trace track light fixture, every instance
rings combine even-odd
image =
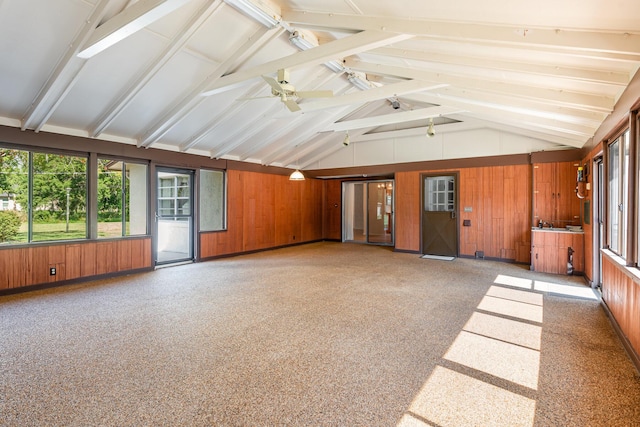
[[[253,19],[268,28],[273,28],[281,22],[281,17],[276,12],[272,11],[268,4],[263,1],[241,0],[225,0],[223,1],[247,16]]]
[[[350,139],[348,131],[347,131],[344,138],[343,143],[344,147],[349,146],[350,142]]]
[[[318,46],[317,40],[313,34],[309,32],[303,32],[300,30],[295,30],[289,37],[289,41],[296,47],[301,51],[305,51]],[[335,73],[340,73],[344,71],[344,67],[338,60],[332,60],[324,63],[325,66]]]
[[[357,88],[361,90],[367,90],[372,88],[371,83],[365,78],[361,77],[358,75],[354,73],[350,73],[347,77],[348,81]]]
[[[435,131],[433,122],[433,118],[431,118],[427,129],[427,137],[430,137],[428,138],[435,136]]]

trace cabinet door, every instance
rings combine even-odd
[[[552,222],[555,218],[555,174],[556,164],[552,163],[540,163],[533,165],[534,189],[534,227],[539,221]]]
[[[555,196],[557,211],[556,218],[559,222],[558,226],[562,226],[573,223],[580,225],[580,202],[575,191],[577,176],[577,172],[578,164],[571,162],[563,162],[557,164],[557,170],[555,190]]]

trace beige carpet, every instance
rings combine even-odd
[[[43,291],[0,297],[0,426],[159,426],[464,426],[627,426],[640,424],[640,379],[591,290],[578,278],[533,273],[525,266],[462,258],[450,262],[422,259],[417,255],[396,253],[387,248],[354,244],[318,243]]]

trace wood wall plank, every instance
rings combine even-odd
[[[206,258],[258,250],[321,239],[323,231],[323,194],[324,182],[310,178],[304,181],[290,181],[287,176],[283,176],[246,171],[228,171],[227,229],[222,231],[200,233],[200,258]]]
[[[603,271],[602,298],[611,312],[620,328],[634,350],[636,355],[640,355],[640,279],[624,272],[625,267],[613,261],[610,257],[605,255],[603,258]]]
[[[75,244],[73,245],[66,245],[65,250],[65,263],[66,265],[65,276],[67,280],[74,279],[81,277],[82,273],[81,267],[82,263],[82,245]]]
[[[328,180],[323,182],[323,191],[324,195],[323,200],[323,238],[333,240],[341,240],[342,236],[342,184],[340,180]]]
[[[429,171],[429,173],[458,173],[459,221],[459,254],[465,256],[475,256],[477,250],[484,252],[485,257],[507,259],[525,263],[530,263],[531,215],[531,167],[527,165],[513,165],[462,169],[458,171]],[[420,204],[421,196],[421,172],[404,172],[396,174],[396,249],[420,251],[421,208]],[[470,226],[463,226],[464,219],[470,221]]]
[[[395,245],[397,250],[412,251],[419,252],[421,243],[420,240],[421,221],[420,192],[421,185],[420,178],[420,172],[416,171],[402,172],[396,173],[395,180],[395,195],[396,209],[395,214],[396,226]]]

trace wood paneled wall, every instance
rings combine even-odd
[[[602,271],[603,269],[602,297],[621,330],[626,337],[633,349],[636,355],[640,355],[640,277],[636,277],[625,271],[625,267],[619,264],[614,260],[605,254],[603,257]]]
[[[0,248],[0,290],[43,284],[80,278],[140,269],[151,268],[151,238],[129,238],[121,240],[56,244],[41,246],[14,248]],[[56,267],[56,275],[50,276],[49,272],[52,267]]]
[[[323,189],[323,238],[330,240],[342,240],[342,182],[339,180],[329,180],[324,182]]]
[[[473,168],[466,168],[455,171],[428,171],[432,173],[459,172],[458,188],[459,196],[459,254],[465,256],[474,256],[477,251],[483,251],[486,257],[505,259],[526,263],[530,262],[531,232],[531,193],[532,177],[530,165],[516,165]],[[421,171],[396,173],[396,250],[420,251],[421,203]],[[471,226],[462,226],[464,220],[469,220]],[[471,212],[465,212],[465,208],[470,208]]]
[[[200,259],[264,249],[299,243],[323,239],[323,188],[325,184],[321,180],[309,179],[302,181],[289,181],[288,176],[275,175],[244,171],[229,170],[228,175],[227,231],[200,233]]]

